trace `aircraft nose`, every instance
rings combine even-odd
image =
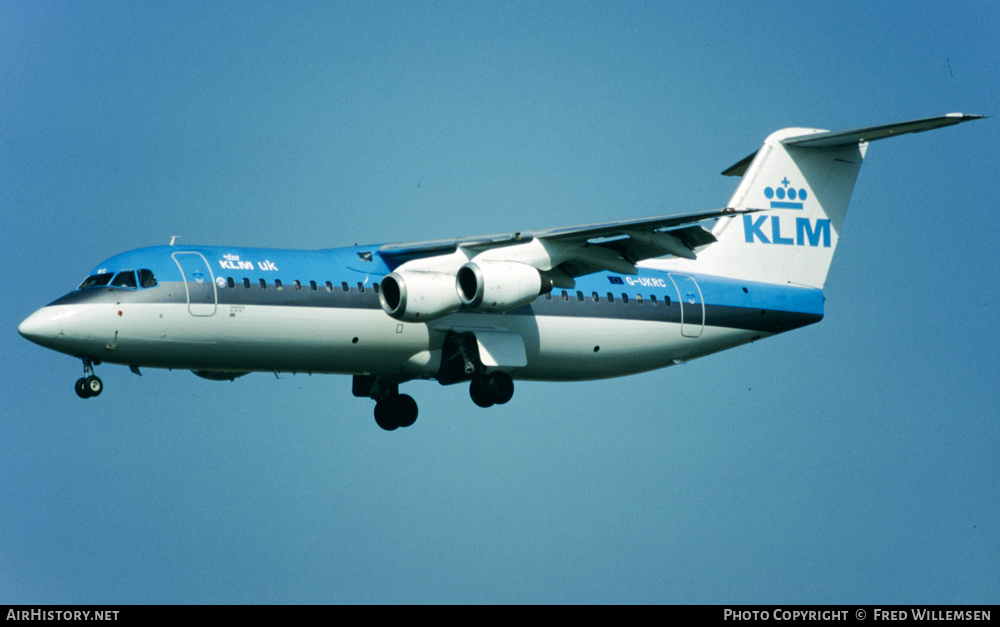
[[[46,340],[51,340],[61,333],[59,318],[49,307],[45,307],[36,311],[27,318],[19,325],[18,330],[21,336],[35,343],[44,344]]]

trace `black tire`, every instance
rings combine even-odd
[[[376,403],[374,414],[375,420],[379,427],[387,431],[391,431],[396,429],[400,426],[397,421],[397,417],[393,407],[394,403],[392,398],[384,398]]]
[[[394,408],[398,426],[404,428],[412,426],[416,421],[418,414],[418,406],[414,399],[409,395],[403,394],[395,397]]]
[[[76,393],[80,398],[85,399],[90,398],[89,390],[86,383],[87,379],[85,378],[81,378],[76,381],[75,385],[75,389]]]
[[[484,408],[492,407],[495,403],[486,383],[486,379],[481,377],[475,377],[470,384],[470,395],[474,403],[478,406]]]
[[[85,379],[85,386],[90,397],[95,397],[100,395],[103,390],[103,382],[97,376],[90,376]]]
[[[504,404],[510,401],[514,393],[514,384],[512,379],[506,372],[494,372],[487,377],[486,386],[494,403],[499,404]]]

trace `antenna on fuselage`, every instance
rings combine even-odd
[[[175,244],[175,240],[181,237],[181,236],[172,235],[169,244],[169,246],[174,246]]]

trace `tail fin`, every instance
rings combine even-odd
[[[743,178],[727,207],[752,211],[721,220],[712,231],[718,241],[698,255],[698,269],[716,274],[772,283],[789,283],[819,288],[824,286],[853,189],[870,141],[948,126],[983,117],[956,113],[939,117],[835,132],[800,128],[784,129],[769,135],[760,150],[722,173]]]

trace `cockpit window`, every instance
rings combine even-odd
[[[138,271],[139,285],[143,288],[149,288],[157,286],[157,281],[151,270],[146,269],[142,269]]]
[[[145,269],[137,271],[128,270],[117,273],[109,272],[104,272],[90,276],[82,282],[78,289],[82,290],[105,286],[134,289],[138,287],[145,288],[157,287],[158,283],[152,271]]]
[[[87,277],[81,284],[78,289],[82,290],[95,287],[99,287],[107,285],[111,280],[114,275],[111,273],[102,273]]]
[[[137,285],[134,271],[128,270],[130,271],[119,272],[114,278],[111,283],[111,287],[122,287],[135,289]]]

